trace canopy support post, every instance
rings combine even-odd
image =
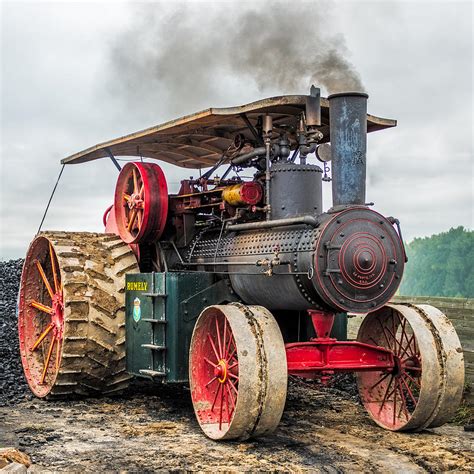
[[[112,153],[109,148],[104,148],[104,149],[119,172],[121,171],[121,167],[120,165],[113,154]]]

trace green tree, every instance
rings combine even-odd
[[[416,238],[405,246],[408,258],[402,283],[398,294],[409,296],[474,297],[474,232],[461,227],[451,228],[449,231],[423,238]]]

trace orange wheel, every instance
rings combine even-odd
[[[20,352],[27,380],[33,392],[40,397],[44,396],[49,393],[55,381],[59,369],[64,330],[64,316],[63,289],[57,257],[52,245],[46,238],[37,238],[30,248],[28,256],[23,269],[21,290],[19,304],[19,326]],[[27,280],[29,285],[24,285]]]

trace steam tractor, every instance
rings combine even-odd
[[[390,303],[400,284],[406,259],[399,221],[376,212],[366,198],[366,133],[396,126],[396,121],[367,115],[367,94],[355,92],[333,94],[326,100],[313,85],[309,94],[273,97],[235,108],[213,108],[100,144],[61,160],[67,166],[107,157],[120,169],[113,202],[104,215],[105,233],[41,232],[32,241],[23,267],[19,300],[19,336],[24,373],[32,391],[38,398],[120,393],[132,377],[147,378],[159,383],[188,382],[196,417],[205,434],[215,440],[252,438],[271,432],[277,427],[285,405],[288,376],[326,381],[338,372],[355,372],[362,402],[371,418],[384,429],[399,431],[437,427],[451,418],[461,399],[464,379],[463,353],[456,332],[447,317],[432,306]],[[167,162],[193,171],[193,177],[182,181],[178,194],[168,194],[167,181],[160,166],[149,159]],[[346,340],[347,314],[366,314],[356,340]],[[332,180],[332,207],[323,211],[322,185]],[[116,156],[134,157],[121,168]]]

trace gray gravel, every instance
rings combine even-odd
[[[17,326],[16,305],[20,281],[23,259],[0,262],[0,406],[10,405],[27,398],[31,397],[23,372],[20,359],[17,330]]]

